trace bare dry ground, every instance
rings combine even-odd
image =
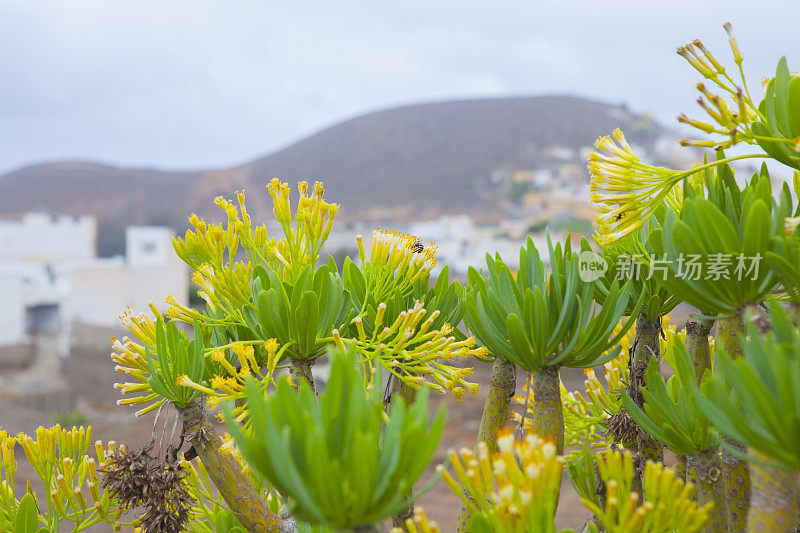
[[[130,407],[116,407],[115,402],[119,397],[112,384],[123,376],[114,372],[107,348],[74,349],[65,386],[73,390],[75,411],[82,413],[93,427],[93,438],[105,441],[113,440],[135,448],[148,441],[153,433],[154,413],[138,419],[133,416],[134,409]],[[435,467],[445,461],[448,449],[473,448],[488,388],[491,364],[474,361],[465,363],[474,367],[475,371],[472,380],[482,384],[481,391],[458,402],[452,395],[431,397],[431,415],[444,403],[447,410],[447,422],[442,439],[430,468],[419,484],[420,488],[435,472]],[[461,503],[444,482],[440,481],[418,501],[418,505],[424,507],[430,519],[436,520],[443,532],[455,531]],[[54,413],[16,403],[11,405],[0,394],[0,426],[13,434],[20,431],[30,432],[40,425],[49,425],[55,422]],[[561,496],[556,516],[557,527],[580,530],[590,514],[582,505],[565,474],[562,481]],[[561,378],[568,390],[584,390],[584,376],[581,370],[562,368]],[[21,461],[18,487],[25,487],[25,481],[30,480],[36,487],[38,480],[30,468]],[[672,324],[682,325],[687,317],[687,309],[680,307],[672,313]],[[171,429],[174,414],[164,412],[156,432],[161,435],[165,417]],[[517,371],[517,392],[519,393],[527,375]],[[97,533],[112,530],[108,525],[100,525],[90,530]],[[25,457],[20,449],[18,455]],[[2,376],[5,383],[8,377]]]
[[[137,420],[133,415],[134,409],[127,407],[116,407],[111,401],[100,399],[98,392],[112,384],[92,382],[78,384],[76,409],[85,414],[93,428],[93,439],[110,440],[136,447],[148,441],[152,435],[154,415],[148,415]],[[447,410],[447,423],[440,446],[429,470],[420,484],[424,484],[434,472],[435,466],[445,461],[447,450],[473,446],[488,388],[490,364],[476,363],[474,380],[484,384],[478,393],[459,402],[450,395],[446,397],[432,397],[431,413],[444,403]],[[454,531],[461,502],[449,489],[444,482],[439,481],[419,502],[431,519],[436,520],[443,531]],[[12,433],[35,430],[37,426],[55,423],[53,414],[16,407],[10,410],[3,408],[0,423]],[[583,508],[565,476],[557,516],[558,527],[581,528],[589,513]],[[562,373],[565,384],[574,389],[582,387],[583,373],[578,370],[565,369]],[[37,479],[31,469],[23,464],[20,469],[21,488],[29,480],[36,485]],[[96,532],[111,531],[107,525],[99,525],[91,530]],[[171,413],[166,417],[162,414],[162,421],[166,418],[171,429],[173,417]],[[518,392],[526,376],[518,375]],[[163,422],[159,422],[158,434],[163,430]]]

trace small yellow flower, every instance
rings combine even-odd
[[[598,230],[598,242],[602,245],[608,245],[643,226],[659,205],[666,200],[670,200],[669,195],[677,184],[691,173],[647,165],[641,161],[625,138],[621,130],[616,129],[611,136],[600,137],[594,145],[599,151],[592,152],[588,158],[588,168],[591,174],[590,195],[597,208],[596,223]]]
[[[451,449],[448,454],[455,473],[455,477],[441,467],[438,469],[451,490],[464,501],[465,505],[473,512],[493,517],[494,527],[499,531],[524,531],[534,524],[541,525],[546,520],[552,521],[560,488],[564,459],[556,454],[554,445],[529,431],[520,439],[515,439],[511,428],[505,428],[497,435],[498,451],[490,458],[486,443],[479,443],[475,453],[463,448],[458,455]]]

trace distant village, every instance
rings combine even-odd
[[[171,247],[176,229],[164,226],[130,226],[124,232],[124,254],[108,258],[98,256],[98,220],[92,216],[69,217],[31,211],[17,220],[0,220],[0,288],[4,297],[0,302],[0,417],[21,427],[42,414],[91,410],[87,401],[108,405],[120,397],[111,384],[120,380],[109,357],[111,336],[126,335],[117,317],[129,307],[133,313],[146,312],[150,302],[164,312],[166,296],[172,295],[181,303],[199,303],[192,291],[188,269]],[[485,266],[485,254],[499,253],[511,268],[517,268],[520,247],[529,235],[540,250],[547,248],[546,231],[557,241],[571,234],[574,243],[591,232],[595,210],[589,201],[588,182],[585,160],[592,147],[546,146],[532,149],[537,155],[520,159],[537,164],[508,164],[490,173],[492,188],[505,193],[491,217],[450,214],[427,220],[394,220],[393,228],[418,236],[426,246],[434,240],[438,246],[436,276],[444,265],[449,265],[451,276],[464,281],[469,268]],[[348,256],[357,261],[356,237],[361,234],[368,251],[376,222],[341,221],[335,225],[324,250],[340,263]],[[642,157],[665,165],[684,166],[672,135],[651,144],[651,149],[634,147]],[[266,221],[269,234],[280,234],[279,225]]]
[[[0,289],[5,296],[0,302],[0,351],[6,358],[23,357],[31,335],[43,332],[58,332],[59,356],[67,359],[76,328],[86,326],[114,328],[119,326],[118,315],[129,307],[135,312],[145,311],[151,301],[163,310],[165,297],[172,294],[180,302],[190,301],[189,273],[172,248],[173,228],[129,226],[125,232],[125,255],[101,259],[97,254],[97,221],[92,217],[52,217],[45,213],[34,212],[24,215],[21,220],[0,221]],[[546,227],[555,239],[562,239],[570,232],[576,240],[591,233],[594,209],[589,201],[585,160],[592,147],[576,150],[561,145],[536,149],[540,162],[535,168],[498,168],[491,176],[492,183],[508,191],[507,217],[496,224],[481,225],[468,215],[447,215],[434,220],[408,222],[397,229],[419,236],[426,242],[435,241],[438,246],[439,267],[449,264],[452,275],[464,278],[470,266],[479,267],[485,263],[485,253],[499,253],[512,267],[516,267],[519,248],[529,234],[540,249],[546,247]],[[356,222],[336,225],[326,246],[327,252],[338,258],[356,255],[356,235],[362,235],[368,247],[374,225]],[[672,136],[654,142],[651,154],[643,147],[634,147],[643,158],[676,165],[679,152]]]

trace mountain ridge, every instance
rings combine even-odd
[[[576,156],[597,138],[621,126],[631,141],[648,149],[669,132],[645,115],[631,113],[622,107],[571,96],[547,96],[450,100],[400,106],[359,115],[331,125],[271,153],[233,167],[179,171],[117,167],[101,161],[55,161],[27,167],[0,176],[0,216],[18,216],[29,210],[43,209],[54,214],[90,214],[98,217],[102,252],[120,245],[108,236],[131,224],[168,224],[181,231],[190,212],[219,219],[211,200],[220,194],[230,197],[237,188],[248,190],[248,208],[259,218],[271,210],[263,187],[273,176],[292,183],[300,179],[324,181],[329,199],[344,204],[340,214],[344,219],[397,220],[448,213],[501,214],[507,209],[507,186],[491,181],[500,172],[568,164],[547,154],[555,148],[574,152],[570,166],[584,165]]]

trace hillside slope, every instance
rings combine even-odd
[[[610,133],[615,127],[622,127],[637,144],[649,145],[665,131],[652,122],[608,105],[578,98],[553,96],[475,100],[422,104],[372,113],[340,123],[311,136],[279,152],[248,164],[250,183],[259,184],[269,177],[322,177],[334,200],[345,201],[346,212],[361,214],[394,206],[404,207],[416,213],[443,208],[459,212],[477,207],[492,208],[497,198],[490,184],[491,172],[503,168],[534,168],[542,164],[542,150],[552,146],[561,146],[575,150],[592,145],[597,136]]]
[[[211,201],[217,194],[229,194],[245,186],[255,215],[266,215],[268,207],[263,186],[273,176],[292,182],[299,178],[324,180],[330,199],[343,203],[343,218],[400,219],[413,216],[429,216],[441,212],[497,212],[503,209],[502,196],[490,179],[497,170],[548,166],[544,152],[555,145],[576,151],[591,145],[595,138],[621,126],[632,141],[649,148],[666,131],[650,120],[617,107],[573,97],[551,96],[452,101],[415,105],[374,112],[333,125],[275,153],[234,168],[200,171],[170,172],[148,169],[126,169],[86,162],[51,163],[28,167],[0,177],[0,216],[16,216],[36,208],[56,214],[92,214],[100,220],[102,253],[119,251],[122,227],[132,224],[169,224],[182,229],[187,213],[194,212],[216,217]]]

